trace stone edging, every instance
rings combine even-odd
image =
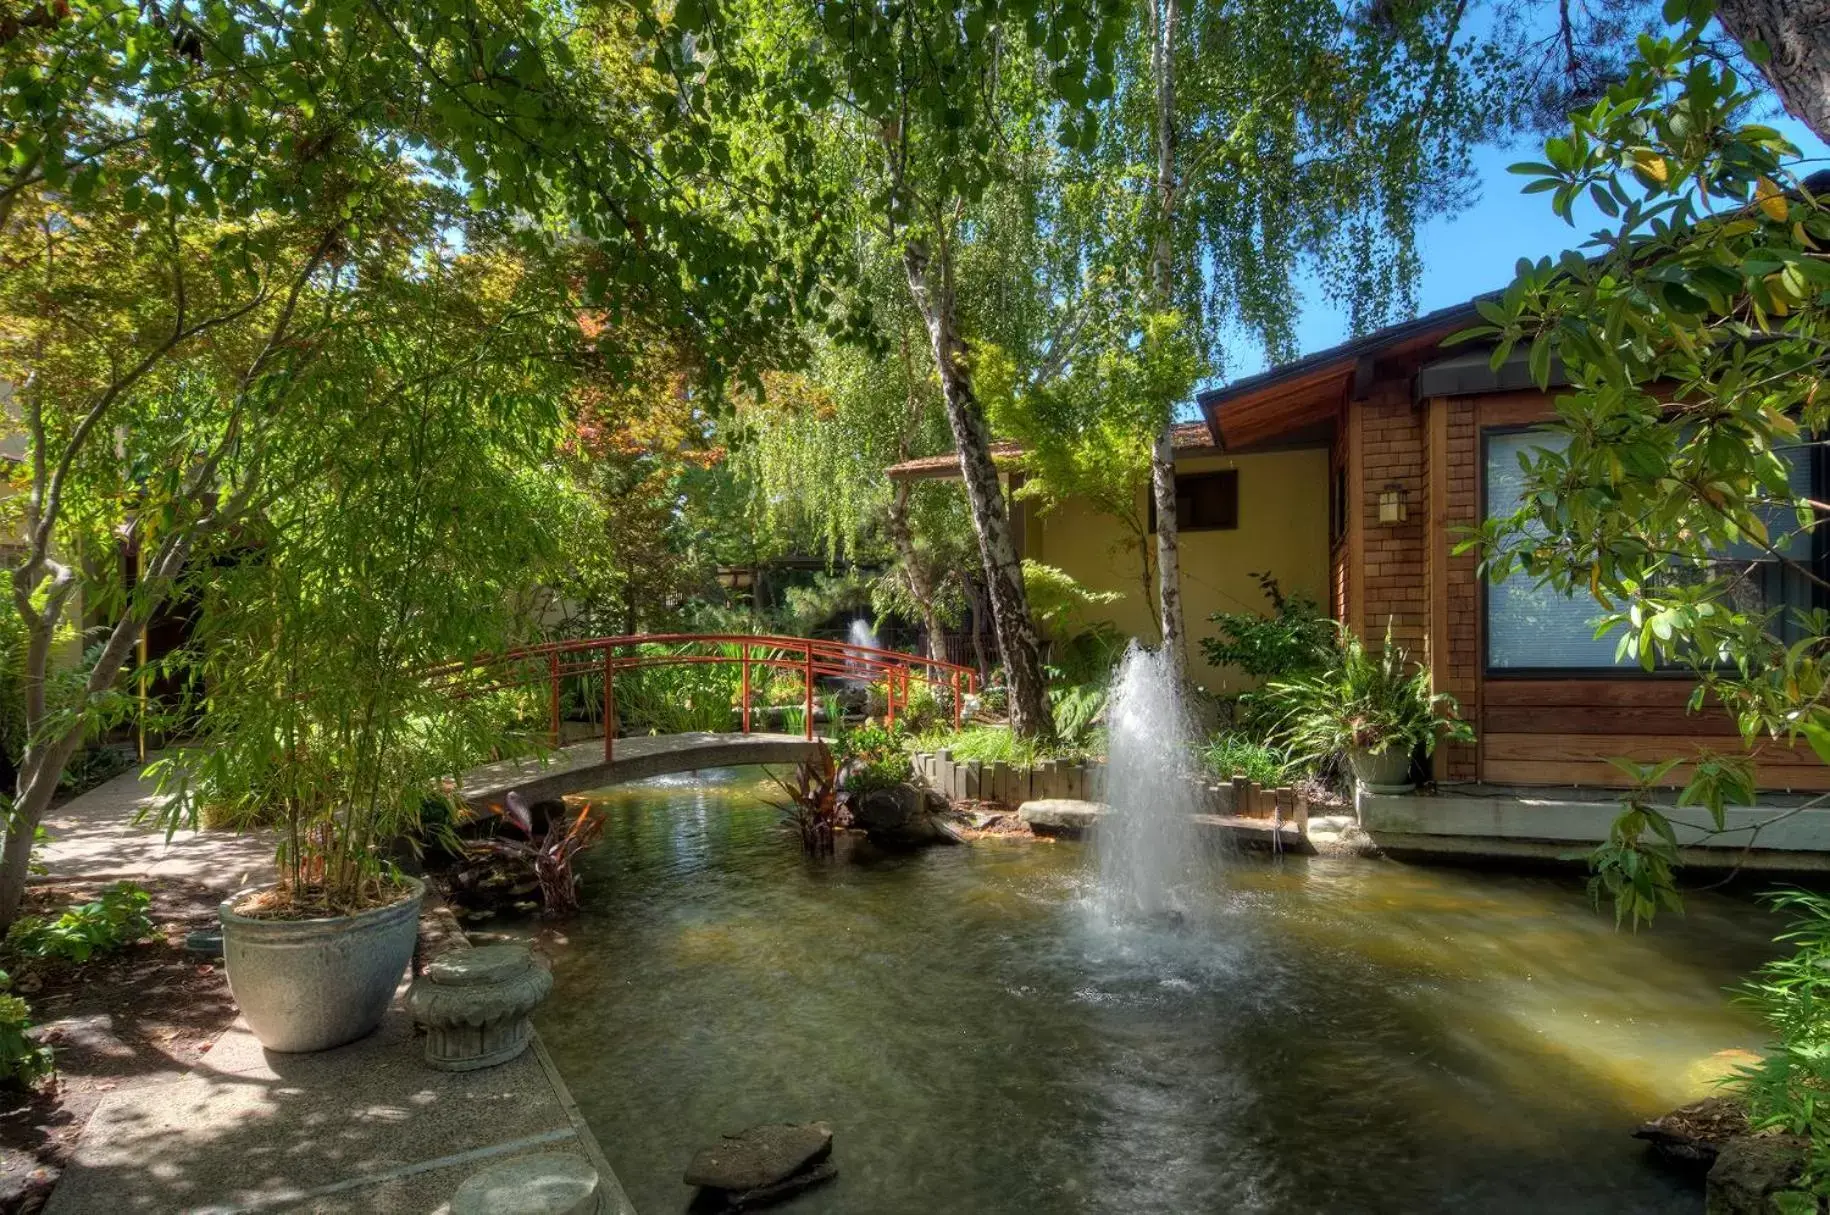
[[[948,749],[932,753],[918,752],[910,756],[915,775],[950,801],[994,802],[1015,810],[1027,801],[1060,799],[1082,801],[1101,801],[1106,767],[1102,761],[1044,760],[1032,766],[955,761]],[[1237,776],[1227,783],[1202,783],[1200,813],[1227,817],[1262,818],[1304,826],[1309,816],[1308,802],[1293,788],[1266,788]]]

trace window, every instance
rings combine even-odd
[[[1617,661],[1618,629],[1596,638],[1595,630],[1602,611],[1588,595],[1566,596],[1547,586],[1535,585],[1528,576],[1516,573],[1505,581],[1488,585],[1486,596],[1486,665],[1490,671],[1565,670],[1642,670],[1630,657]],[[1524,484],[1519,456],[1531,449],[1553,449],[1567,440],[1542,430],[1485,432],[1484,476],[1486,517],[1510,515],[1520,501]],[[1746,608],[1781,606],[1808,608],[1812,603],[1810,580],[1776,562],[1768,562],[1738,590]],[[1786,452],[1793,491],[1808,495],[1813,485],[1811,448],[1800,447]],[[1750,542],[1724,552],[1723,559],[1744,566],[1762,555]],[[1797,530],[1785,508],[1775,508],[1771,524],[1772,535],[1782,536]],[[1798,547],[1808,559],[1811,537],[1793,537],[1778,546],[1790,557]]]
[[[1238,474],[1236,470],[1223,470],[1213,472],[1194,474],[1179,474],[1176,479],[1177,526],[1180,531],[1229,530],[1238,527]],[[1156,515],[1154,498],[1150,498],[1149,527],[1153,533],[1156,529]]]

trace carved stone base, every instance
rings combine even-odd
[[[430,964],[425,975],[415,980],[408,994],[408,1007],[417,1022],[427,1029],[425,1052],[428,1064],[438,1070],[465,1071],[498,1065],[512,1060],[525,1050],[533,1032],[527,1016],[551,990],[552,977],[524,945],[506,944],[448,951]]]

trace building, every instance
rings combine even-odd
[[[1253,574],[1269,569],[1286,589],[1309,593],[1364,637],[1375,638],[1388,626],[1413,656],[1428,663],[1438,688],[1455,696],[1477,731],[1475,744],[1442,747],[1434,759],[1437,780],[1502,785],[1620,786],[1627,778],[1609,759],[1664,760],[1706,747],[1722,753],[1741,749],[1733,722],[1719,707],[1688,711],[1694,681],[1682,672],[1649,672],[1614,660],[1615,638],[1593,638],[1594,605],[1515,578],[1490,587],[1478,574],[1475,554],[1454,552],[1459,539],[1487,514],[1511,514],[1517,498],[1517,452],[1553,413],[1551,396],[1534,388],[1521,354],[1494,371],[1487,350],[1444,346],[1447,337],[1480,322],[1471,303],[1428,314],[1199,395],[1203,421],[1178,428],[1178,478],[1194,512],[1182,549],[1182,581],[1191,636],[1191,670],[1201,670],[1195,642],[1215,609],[1263,608]],[[1127,593],[1113,621],[1139,637],[1155,634],[1133,565],[1110,556],[1116,525],[1069,505],[1041,518],[1022,517],[1025,554],[1061,567],[1089,585]],[[1760,786],[1770,790],[1830,791],[1830,770],[1809,751],[1767,741],[1755,751]],[[1776,567],[1768,595],[1804,599],[1809,589],[1785,585]],[[1800,460],[1801,485],[1823,480],[1823,469]],[[1672,784],[1688,779],[1682,766],[1667,777]]]

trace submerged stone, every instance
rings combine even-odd
[[[873,840],[890,845],[915,845],[942,842],[951,838],[942,831],[922,789],[906,783],[868,791],[859,798],[851,810],[853,825],[865,831]]]
[[[747,1191],[730,1191],[706,1188],[701,1190],[699,1199],[689,1209],[696,1212],[730,1212],[758,1208],[785,1200],[805,1190],[835,1178],[839,1170],[829,1158],[810,1163],[802,1169],[774,1184]]]
[[[1663,1159],[1704,1172],[1716,1161],[1719,1151],[1730,1140],[1749,1131],[1746,1107],[1734,1099],[1717,1096],[1689,1104],[1642,1125],[1633,1132],[1634,1137],[1647,1141]]]
[[[1706,1215],[1768,1215],[1783,1208],[1773,1200],[1776,1196],[1797,1189],[1797,1181],[1805,1167],[1809,1143],[1804,1137],[1784,1134],[1748,1134],[1729,1139],[1721,1148],[1707,1178]]]
[[[449,1205],[452,1215],[594,1215],[601,1207],[602,1186],[597,1173],[582,1156],[554,1153],[522,1157],[492,1166],[464,1181]]]
[[[1088,833],[1108,808],[1100,803],[1074,799],[1037,799],[1025,803],[1019,808],[1018,817],[1035,834],[1077,837]]]
[[[698,1151],[685,1171],[684,1181],[689,1185],[732,1192],[733,1201],[740,1195],[778,1185],[812,1164],[825,1161],[832,1150],[832,1131],[826,1123],[770,1124],[755,1126]]]

